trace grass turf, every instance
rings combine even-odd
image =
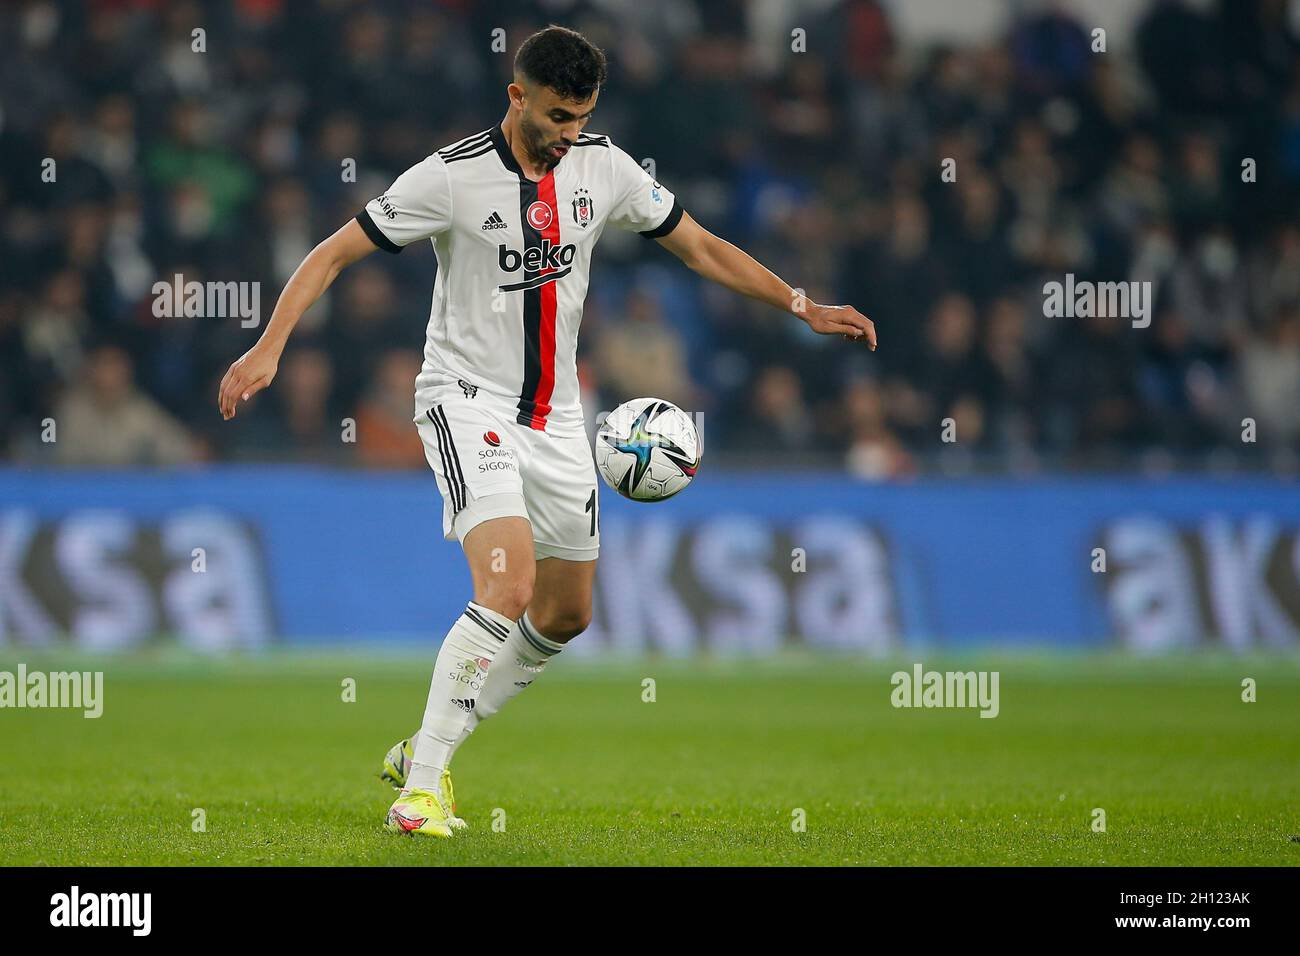
[[[651,661],[610,665],[560,659],[530,691],[480,728],[454,767],[460,811],[473,828],[449,841],[389,836],[379,826],[393,793],[373,777],[387,746],[415,729],[427,690],[427,654],[410,661],[288,655],[204,663],[183,658],[25,661],[29,669],[105,669],[105,711],[98,720],[67,710],[0,709],[0,865],[614,864],[1251,865],[1300,864],[1300,667],[1294,659],[1007,658],[994,661],[926,661],[927,668],[1000,670],[1001,714],[981,720],[976,711],[893,709],[889,674],[912,664],[799,658],[753,663]],[[1240,682],[1247,675],[1259,681],[1258,703],[1242,703]],[[357,702],[341,701],[345,677],[357,680]],[[656,678],[656,702],[642,702],[644,677]],[[1106,832],[1092,831],[1093,808],[1106,810]],[[206,812],[206,832],[192,832],[193,809]],[[806,812],[806,832],[792,830],[795,809]]]

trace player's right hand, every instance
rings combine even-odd
[[[252,348],[232,364],[222,380],[219,389],[219,407],[224,421],[235,417],[239,400],[246,401],[259,391],[267,387],[273,380],[278,369],[278,355],[259,345]]]

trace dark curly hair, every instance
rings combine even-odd
[[[514,62],[515,71],[534,83],[547,87],[567,100],[584,101],[603,85],[607,77],[606,60],[604,53],[576,31],[556,25],[551,25],[528,37],[518,49]]]

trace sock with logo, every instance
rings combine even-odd
[[[563,649],[564,645],[545,637],[534,627],[526,611],[499,649],[491,671],[484,682],[476,705],[448,756],[448,760],[481,722],[495,713],[511,699],[521,693],[540,675],[549,660]]]
[[[438,790],[441,774],[449,762],[451,753],[467,722],[475,711],[493,661],[500,654],[513,625],[509,618],[489,608],[470,602],[447,634],[437,657],[421,728],[413,742],[414,754],[406,785],[407,789]]]

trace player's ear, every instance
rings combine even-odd
[[[525,106],[526,90],[519,77],[516,77],[514,81],[509,84],[507,90],[511,103],[522,110]]]

